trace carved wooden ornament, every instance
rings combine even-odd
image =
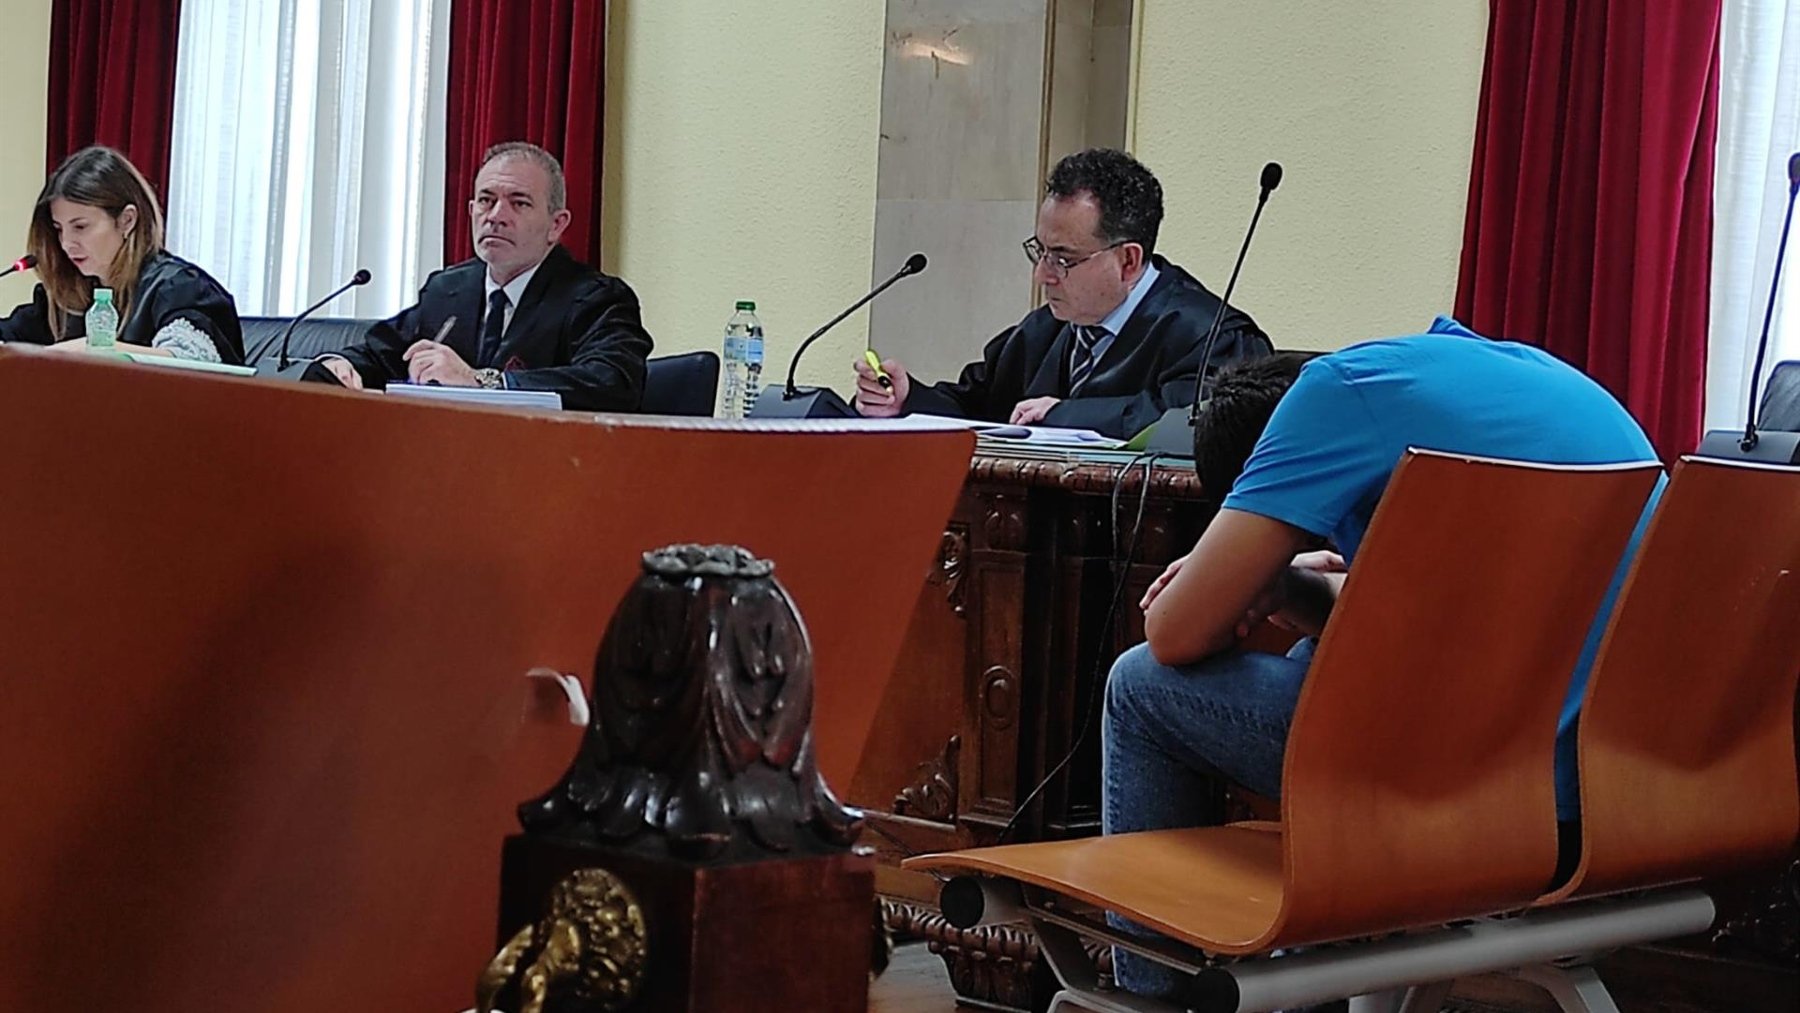
[[[591,718],[580,752],[560,783],[543,797],[520,807],[525,831],[583,844],[601,844],[702,862],[729,862],[786,854],[817,854],[846,850],[861,830],[861,814],[838,803],[817,771],[812,745],[813,661],[808,635],[791,600],[773,575],[773,564],[735,546],[679,545],[644,554],[642,574],[616,609],[600,646],[593,680]]]

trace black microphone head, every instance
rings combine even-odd
[[[18,259],[15,263],[14,267],[19,271],[30,270],[36,267],[39,259],[33,254],[27,253]]]
[[[904,273],[909,275],[922,272],[927,266],[927,257],[922,253],[913,253],[905,263],[903,269]]]
[[[1271,161],[1265,164],[1261,172],[1260,185],[1263,191],[1267,192],[1272,191],[1278,187],[1283,177],[1283,168],[1280,163]]]
[[[1788,164],[1788,176],[1791,186],[1800,187],[1800,152],[1796,152],[1795,154],[1791,155]]]
[[[352,285],[359,286],[366,284],[372,279],[372,274],[367,268],[357,270],[351,280]]]

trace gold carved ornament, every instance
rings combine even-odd
[[[574,871],[551,890],[544,916],[537,923],[524,926],[493,959],[477,980],[477,1013],[494,1013],[494,1004],[528,955],[537,954],[520,977],[521,1013],[541,1013],[551,992],[570,991],[578,1001],[594,1009],[609,1011],[625,1009],[640,993],[647,968],[647,935],[641,905],[625,885],[605,869],[591,868]]]

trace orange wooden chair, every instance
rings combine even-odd
[[[1557,857],[1552,761],[1557,715],[1584,638],[1661,470],[1656,464],[1552,468],[1413,451],[1397,468],[1317,653],[1289,733],[1280,823],[1250,823],[982,849],[914,858],[909,867],[964,874],[945,888],[945,915],[964,925],[1027,916],[1064,988],[1052,1009],[1169,1010],[1168,1004],[1100,990],[1077,935],[1100,938],[1191,974],[1188,1005],[1203,1010],[1269,1010],[1453,979],[1472,953],[1506,948],[1505,968],[1532,962],[1515,941],[1490,939],[1496,919],[1424,939],[1408,936],[1369,942],[1370,937],[1526,909],[1551,880]],[[1117,932],[1082,911],[1089,905],[1115,911],[1166,936],[1155,940]],[[1424,1009],[1448,987],[1434,985],[1407,1000]]]
[[[1564,917],[1617,911],[1622,897],[1663,898],[1694,909],[1697,932],[1712,921],[1712,900],[1691,883],[1783,859],[1800,833],[1800,785],[1796,785],[1793,710],[1800,669],[1800,469],[1689,458],[1679,464],[1634,566],[1588,685],[1579,732],[1583,837],[1580,863],[1570,881],[1539,902]],[[1594,970],[1580,960],[1523,968],[1520,975],[1545,987],[1569,1010],[1614,1008]]]

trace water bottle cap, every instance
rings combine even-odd
[[[754,312],[756,308],[755,302],[746,300],[736,302],[736,309],[740,311],[747,311]]]
[[[113,294],[111,288],[97,288],[94,292],[94,299],[96,303],[105,303],[110,304],[112,300]]]

